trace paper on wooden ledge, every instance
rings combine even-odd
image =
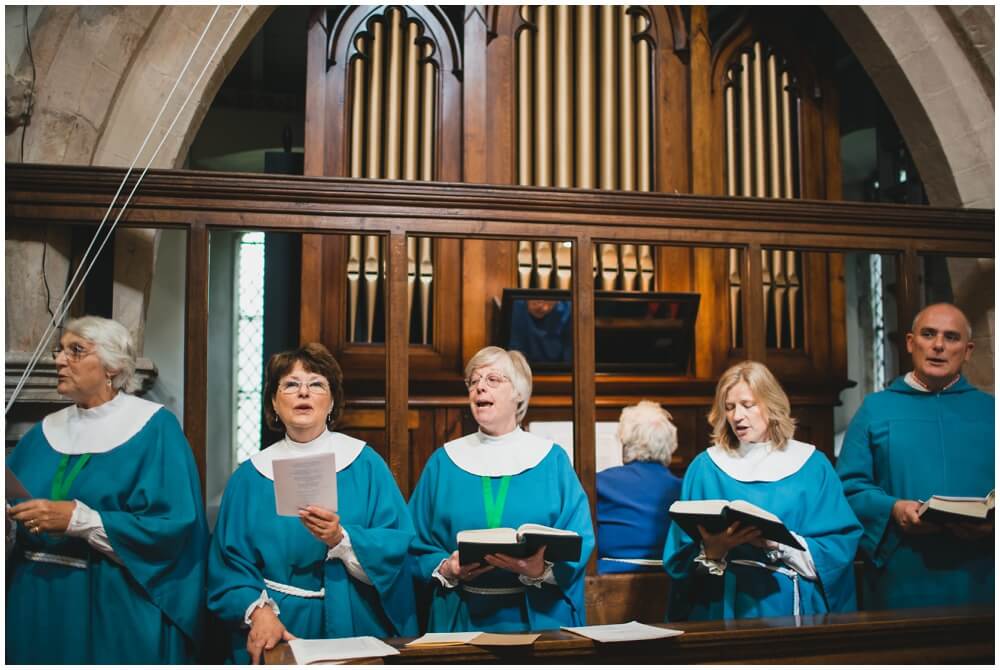
[[[406,647],[419,646],[425,647],[442,646],[455,646],[469,643],[482,633],[480,632],[453,632],[449,633],[428,633],[410,642],[406,643]]]
[[[363,636],[333,639],[306,639],[298,638],[289,641],[296,663],[302,665],[326,661],[331,661],[381,657],[400,654],[397,649],[372,636]]]
[[[577,627],[563,627],[564,630],[601,642],[613,642],[646,640],[667,638],[682,635],[684,631],[673,629],[656,627],[634,621],[621,624],[598,625]]]

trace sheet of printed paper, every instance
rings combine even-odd
[[[350,659],[373,658],[399,654],[398,650],[378,639],[370,636],[333,639],[294,639],[289,641],[296,663],[304,665],[321,661],[333,661]]]
[[[337,510],[337,499],[335,454],[331,453],[273,460],[274,485],[277,514],[283,516],[298,516],[298,510],[309,505],[315,505],[333,511]]]
[[[406,644],[407,647],[414,646],[455,646],[463,644],[467,644],[481,634],[481,632],[455,632],[451,633],[428,633]]]
[[[600,642],[613,642],[647,640],[673,637],[683,634],[684,631],[647,625],[634,621],[622,624],[600,625],[576,627],[563,627],[563,629]]]

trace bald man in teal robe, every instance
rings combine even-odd
[[[937,525],[922,521],[918,515],[919,502],[933,495],[958,496],[985,496],[994,488],[995,444],[995,398],[973,387],[961,374],[961,367],[972,353],[971,330],[964,315],[952,305],[939,304],[926,307],[916,318],[906,344],[913,358],[914,371],[895,380],[886,390],[867,397],[849,426],[837,466],[850,505],[865,528],[860,546],[865,558],[863,608],[877,609],[994,603],[994,532],[992,519],[982,523]]]

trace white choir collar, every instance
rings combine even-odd
[[[46,416],[42,421],[42,430],[45,438],[55,451],[69,455],[77,455],[87,453],[105,453],[125,443],[143,428],[162,405],[119,391],[114,398],[91,409],[83,409],[74,404]]]
[[[751,443],[741,442],[735,453],[717,445],[710,447],[707,451],[710,458],[721,470],[734,479],[744,482],[774,482],[785,478],[799,471],[809,459],[815,450],[813,445],[790,439],[782,450],[775,449],[771,442]]]
[[[474,475],[495,477],[519,474],[536,466],[544,459],[554,445],[553,441],[536,436],[517,427],[511,432],[501,436],[491,436],[479,431],[445,444],[444,449],[451,460],[461,469]]]
[[[358,457],[365,446],[365,442],[341,433],[327,430],[311,441],[304,443],[295,442],[287,436],[250,457],[254,466],[261,475],[273,481],[273,460],[331,453],[335,454],[336,471],[339,472],[346,468]]]

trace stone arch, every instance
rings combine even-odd
[[[968,17],[973,24],[947,20],[953,9],[928,6],[840,6],[824,8],[870,76],[893,115],[911,152],[932,206],[994,208],[994,116],[992,60],[993,17],[988,13]],[[987,56],[962,36],[978,27],[979,35],[988,31],[988,56],[990,65],[984,74],[981,63]]]

